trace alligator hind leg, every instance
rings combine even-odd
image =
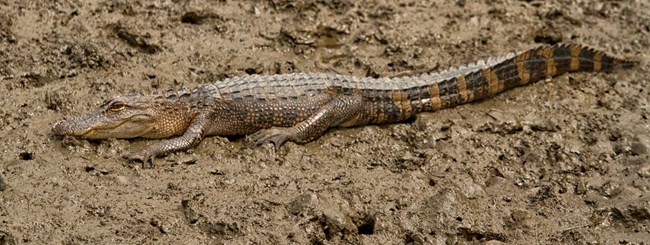
[[[313,115],[307,119],[291,127],[275,127],[261,130],[253,134],[248,136],[251,146],[257,146],[269,142],[273,143],[276,149],[287,141],[292,141],[298,143],[304,143],[312,141],[323,135],[328,128],[337,126],[341,124],[350,125],[358,124],[359,120],[364,120],[364,116],[365,102],[361,96],[340,96],[329,102]]]

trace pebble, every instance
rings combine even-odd
[[[640,142],[634,142],[630,147],[630,152],[634,155],[646,155],[648,152],[648,146]]]
[[[0,191],[4,191],[6,188],[6,184],[3,177],[1,175],[0,178]]]
[[[600,188],[601,194],[609,198],[615,197],[616,196],[622,192],[623,190],[620,184],[616,182],[608,181]]]
[[[351,224],[348,221],[345,214],[337,210],[329,209],[325,209],[327,210],[323,210],[323,214],[321,217],[321,222],[325,224],[330,230],[333,234],[339,233],[343,234],[345,230],[348,229]]]
[[[174,162],[177,164],[184,164],[191,165],[196,163],[197,162],[197,158],[193,156],[185,156],[181,157]]]
[[[646,178],[650,178],[650,165],[647,165],[643,166],[639,169],[638,174],[641,177]]]
[[[311,209],[315,208],[318,203],[318,198],[316,194],[310,193],[306,193],[308,194],[304,194],[297,197],[289,204],[287,208],[292,215],[297,215],[301,213],[307,212]]]
[[[115,175],[114,178],[117,183],[124,185],[128,185],[130,181],[128,179],[126,176],[119,175]]]

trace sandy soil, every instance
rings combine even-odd
[[[650,3],[644,0],[598,1],[572,0],[550,1],[364,1],[342,0],[320,1],[269,0],[265,1],[77,1],[8,1],[0,1],[0,164],[0,244],[41,243],[210,243],[417,244],[498,243],[527,244],[573,243],[582,244],[639,244],[650,241],[650,128],[649,117]],[[301,72],[324,72],[379,77],[418,74],[548,43],[577,42],[641,63],[636,68],[607,74],[572,74],[507,92],[492,99],[434,113],[426,113],[407,123],[333,130],[320,139],[305,145],[287,144],[276,152],[270,146],[248,149],[241,138],[210,137],[197,148],[158,159],[151,170],[129,164],[120,157],[151,143],[145,140],[89,141],[54,137],[50,130],[53,122],[95,108],[103,100],[122,93],[193,86],[237,75]]]

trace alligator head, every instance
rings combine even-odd
[[[55,135],[65,135],[91,139],[120,138],[134,138],[138,137],[151,138],[164,138],[176,135],[182,134],[191,122],[195,114],[190,112],[191,110],[187,103],[177,100],[173,100],[161,99],[155,96],[145,96],[138,94],[128,94],[130,95],[119,96],[104,102],[96,111],[69,119],[60,121],[55,123],[52,130]]]

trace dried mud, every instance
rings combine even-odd
[[[205,243],[424,244],[490,243],[533,244],[569,243],[638,244],[650,242],[650,159],[650,125],[648,121],[650,21],[650,2],[637,0],[603,1],[564,0],[560,1],[356,1],[348,0],[314,1],[271,0],[267,1],[0,1],[0,149],[0,243],[172,243],[201,244]],[[289,143],[276,152],[270,146],[246,148],[241,138],[209,137],[192,151],[173,154],[157,160],[151,170],[126,163],[120,156],[138,150],[151,141],[142,140],[91,141],[56,138],[50,133],[52,122],[93,109],[103,100],[122,93],[186,87],[239,75],[302,72],[324,72],[377,77],[418,74],[548,43],[575,42],[597,48],[615,56],[641,62],[634,69],[603,74],[571,74],[510,91],[487,100],[420,116],[415,120],[399,124],[332,130],[319,140],[303,145]]]

